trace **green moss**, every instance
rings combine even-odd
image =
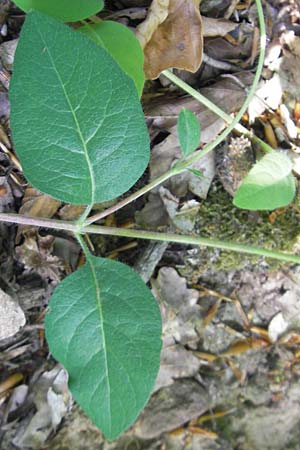
[[[297,251],[297,244],[300,234],[300,211],[291,206],[285,209],[280,210],[272,222],[269,212],[252,212],[239,209],[232,204],[232,198],[223,188],[220,184],[215,183],[211,189],[207,199],[202,204],[196,222],[196,232],[205,237],[215,238],[227,241],[233,241],[245,244],[264,247],[270,249],[279,250],[287,252],[293,252]],[[229,270],[233,269],[235,270],[259,264],[265,261],[263,258],[225,251],[220,251],[205,249],[200,250],[203,265],[208,267]],[[265,262],[273,269],[278,268],[282,262],[269,259]]]

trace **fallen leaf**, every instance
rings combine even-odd
[[[223,357],[226,356],[233,356],[241,354],[246,352],[250,350],[259,349],[262,347],[264,347],[268,346],[268,344],[265,340],[253,338],[249,339],[242,339],[235,342],[224,352],[223,352],[219,355]]]
[[[202,178],[201,178],[189,171],[185,171],[171,178],[165,185],[175,197],[183,197],[189,192],[191,192],[200,198],[205,199],[212,181],[215,175],[215,166],[213,153],[211,152],[202,158],[189,166],[204,173]],[[164,141],[153,148],[151,156],[150,165],[151,180],[156,178],[166,171],[170,169],[173,164],[181,157],[181,151],[176,132],[174,130],[174,134],[170,134]]]
[[[162,267],[158,273],[158,277],[152,281],[152,285],[153,293],[158,300],[160,304],[163,321],[163,339],[164,345],[172,345],[176,342],[186,346],[187,342],[191,348],[198,339],[197,327],[201,325],[200,308],[197,303],[199,296],[199,292],[194,289],[189,289],[185,278],[179,276],[176,270],[170,267]]]
[[[281,35],[281,43],[283,51],[283,57],[279,66],[278,72],[280,77],[280,81],[283,89],[296,98],[299,98],[300,94],[299,69],[300,71],[300,37],[295,35],[294,31],[287,31]]]
[[[19,213],[26,216],[47,218],[51,218],[57,211],[61,204],[61,202],[45,194],[43,194],[34,188],[29,185],[26,189],[22,202],[22,205],[19,211]]]
[[[264,81],[265,80],[260,81],[258,88],[256,92],[256,95],[252,97],[251,101],[248,108],[249,122],[253,123],[256,117],[258,117],[268,108],[276,110],[280,103],[283,93],[282,81],[278,74],[275,73],[271,79]]]
[[[153,128],[160,130],[166,130],[173,133],[175,131],[178,118],[180,111],[184,108],[191,110],[197,115],[201,128],[201,143],[207,143],[212,141],[225,127],[225,122],[196,100],[187,96],[178,97],[178,95],[166,95],[152,99],[143,105],[146,117],[150,120]],[[244,72],[235,74],[235,79],[222,77],[209,87],[200,89],[200,93],[206,97],[228,114],[238,111],[245,99],[246,95],[245,89],[241,88],[241,84],[248,88],[251,84],[253,80],[253,74],[249,72]]]
[[[210,17],[202,17],[203,27],[203,36],[206,37],[224,36],[232,31],[236,28],[237,28],[238,24],[226,19],[221,19],[223,18],[218,19]]]
[[[8,212],[13,204],[14,200],[11,188],[8,182],[6,177],[0,177],[0,212]]]
[[[202,24],[199,8],[199,0],[153,0],[146,19],[142,24],[138,26],[136,35],[139,40],[144,51],[145,61],[144,67],[146,79],[154,79],[158,77],[163,70],[171,68],[184,69],[192,72],[196,72],[201,64],[203,47]]]
[[[78,219],[83,213],[85,209],[85,206],[81,205],[77,205],[67,204],[60,209],[58,214],[61,219],[65,221],[69,221]]]
[[[60,259],[56,256],[52,255],[54,237],[48,236],[43,237],[33,231],[33,234],[29,233],[25,235],[25,239],[23,244],[16,247],[16,254],[20,262],[24,265],[26,270],[36,272],[43,278],[49,279],[57,282],[61,281],[61,277],[64,267]]]
[[[61,202],[45,194],[43,194],[31,186],[30,185],[26,188],[19,213],[25,216],[34,217],[51,218],[58,210],[61,204]],[[21,225],[18,228],[18,234],[17,232],[16,242],[19,243],[21,235],[25,233],[29,230],[31,235],[35,234],[34,233],[31,226]]]
[[[218,434],[214,432],[198,427],[189,426],[188,429],[192,434],[198,434],[208,439],[214,440],[218,438]]]
[[[136,36],[140,42],[143,49],[150,40],[153,34],[160,24],[164,22],[168,15],[169,0],[154,0],[151,5],[148,11],[148,14],[146,18],[137,28],[136,32]]]
[[[23,374],[18,372],[11,375],[3,381],[0,384],[0,395],[7,391],[8,390],[14,387],[18,384],[23,380],[24,376]]]

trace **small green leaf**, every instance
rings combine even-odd
[[[145,80],[143,67],[144,63],[144,54],[139,42],[132,31],[127,27],[116,22],[110,21],[103,21],[95,24],[88,24],[78,30],[82,32],[82,33],[94,40],[94,42],[107,50],[121,67],[133,80],[140,96],[141,96]]]
[[[201,133],[199,121],[193,112],[184,108],[181,111],[179,115],[177,127],[179,141],[183,155],[186,157],[187,156],[196,150],[200,142],[200,137]]]
[[[14,143],[26,177],[33,186],[45,193],[65,202],[77,204],[89,204],[106,201],[115,198],[131,188],[144,171],[149,161],[149,138],[140,102],[133,82],[106,51],[84,36],[52,18],[41,13],[31,12],[27,16],[16,52],[10,90],[11,110],[11,125]]]
[[[295,180],[292,174],[292,164],[289,158],[285,155],[274,151],[265,155],[250,171],[237,191],[233,201],[234,205],[240,208],[251,210],[271,210],[288,205],[293,199],[295,195]]]
[[[202,171],[196,170],[198,169],[189,168],[188,171],[200,178],[204,178],[204,175]]]
[[[66,278],[56,288],[50,302],[50,311],[45,318],[46,337],[53,355],[69,372],[69,387],[74,397],[91,419],[103,432],[108,439],[114,439],[133,423],[149,398],[159,369],[161,344],[161,321],[159,308],[152,294],[137,274],[124,264],[111,260],[91,256],[84,266]]]
[[[14,3],[24,11],[28,12],[31,10],[39,11],[66,22],[73,22],[85,19],[99,12],[104,6],[103,0],[34,0],[14,0]]]

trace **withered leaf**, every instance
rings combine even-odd
[[[145,62],[144,67],[146,79],[156,79],[163,70],[171,68],[183,69],[195,73],[201,64],[203,48],[202,22],[199,9],[199,0],[153,0],[147,18],[137,29],[137,36],[144,50]]]
[[[50,218],[55,215],[59,208],[61,204],[61,202],[45,194],[43,194],[31,186],[30,185],[26,188],[24,196],[22,200],[22,205],[19,211],[19,213],[26,216],[35,217]],[[19,225],[18,230],[16,241],[19,242],[21,235],[26,233],[30,229],[32,233],[32,226]]]
[[[51,236],[47,236],[43,237],[37,234],[30,235],[29,233],[25,235],[24,243],[21,245],[16,247],[16,254],[18,259],[25,267],[28,272],[32,271],[39,274],[43,278],[52,280],[58,283],[60,280],[64,268],[62,262],[57,256],[53,256],[52,254],[54,238]]]
[[[41,193],[34,188],[29,185],[26,189],[24,197],[22,201],[22,205],[19,212],[23,215],[35,217],[51,218],[57,211],[61,204],[61,202],[47,195]]]

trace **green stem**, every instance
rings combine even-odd
[[[161,241],[215,248],[242,253],[272,258],[278,260],[300,264],[300,256],[266,249],[265,248],[248,246],[248,245],[196,236],[172,234],[140,230],[123,229],[121,228],[92,225],[79,229],[77,223],[58,220],[27,217],[16,214],[8,214],[0,213],[0,221],[19,224],[29,225],[39,227],[69,231],[75,234],[86,255],[86,250],[90,253],[85,242],[80,234],[88,233],[93,234],[106,235],[149,240]]]
[[[261,0],[255,0],[257,8],[260,30],[260,50],[258,62],[253,82],[246,98],[241,108],[235,117],[231,122],[227,128],[218,136],[214,142],[205,146],[203,150],[193,155],[187,160],[178,167],[184,169],[188,168],[192,164],[211,151],[224,140],[227,136],[236,126],[241,119],[243,115],[246,111],[254,95],[258,85],[261,75],[263,68],[265,56],[266,40],[266,33],[263,10]]]
[[[87,218],[92,210],[93,206],[93,204],[89,205],[88,205],[85,210],[82,214],[78,219],[76,222],[79,227],[84,225]]]
[[[174,74],[168,70],[163,71],[163,75],[183,90],[205,106],[230,125],[233,121],[232,117],[217,106],[211,101],[200,93]],[[253,142],[259,144],[262,149],[266,152],[274,151],[273,148],[266,143],[250,131],[240,123],[236,123],[234,128],[237,132],[246,136]]]
[[[120,209],[134,201],[151,190],[157,186],[161,184],[170,178],[179,172],[174,168],[172,168],[161,176],[157,178],[142,188],[116,204],[105,210],[90,217],[85,221],[85,225],[88,225],[94,222],[104,218]]]
[[[168,78],[173,81],[184,90],[194,96],[199,101],[203,103],[230,124],[213,142],[208,144],[200,151],[195,153],[187,160],[178,164],[170,170],[144,187],[118,203],[112,207],[87,219],[85,223],[87,225],[104,218],[122,208],[135,200],[170,178],[186,169],[192,164],[197,161],[210,152],[224,140],[229,135],[232,130],[238,126],[238,131],[243,132],[245,129],[247,135],[260,144],[266,152],[273,151],[273,149],[261,140],[253,135],[245,128],[238,124],[247,109],[254,94],[261,76],[264,62],[266,41],[265,26],[263,11],[261,0],[256,0],[260,29],[260,51],[258,63],[253,83],[241,108],[234,119],[229,116],[211,102],[170,72],[166,71]]]
[[[183,235],[163,233],[140,230],[124,229],[92,225],[85,228],[84,231],[88,233],[123,237],[150,240],[161,241],[184,244],[187,245],[196,245],[202,247],[216,248],[235,252],[266,257],[288,262],[300,264],[300,256],[266,249],[261,247],[248,246],[248,245],[196,236]]]
[[[91,253],[85,241],[84,237],[80,233],[76,233],[75,236],[79,243],[85,255],[87,261],[88,260],[89,260],[91,256]]]

